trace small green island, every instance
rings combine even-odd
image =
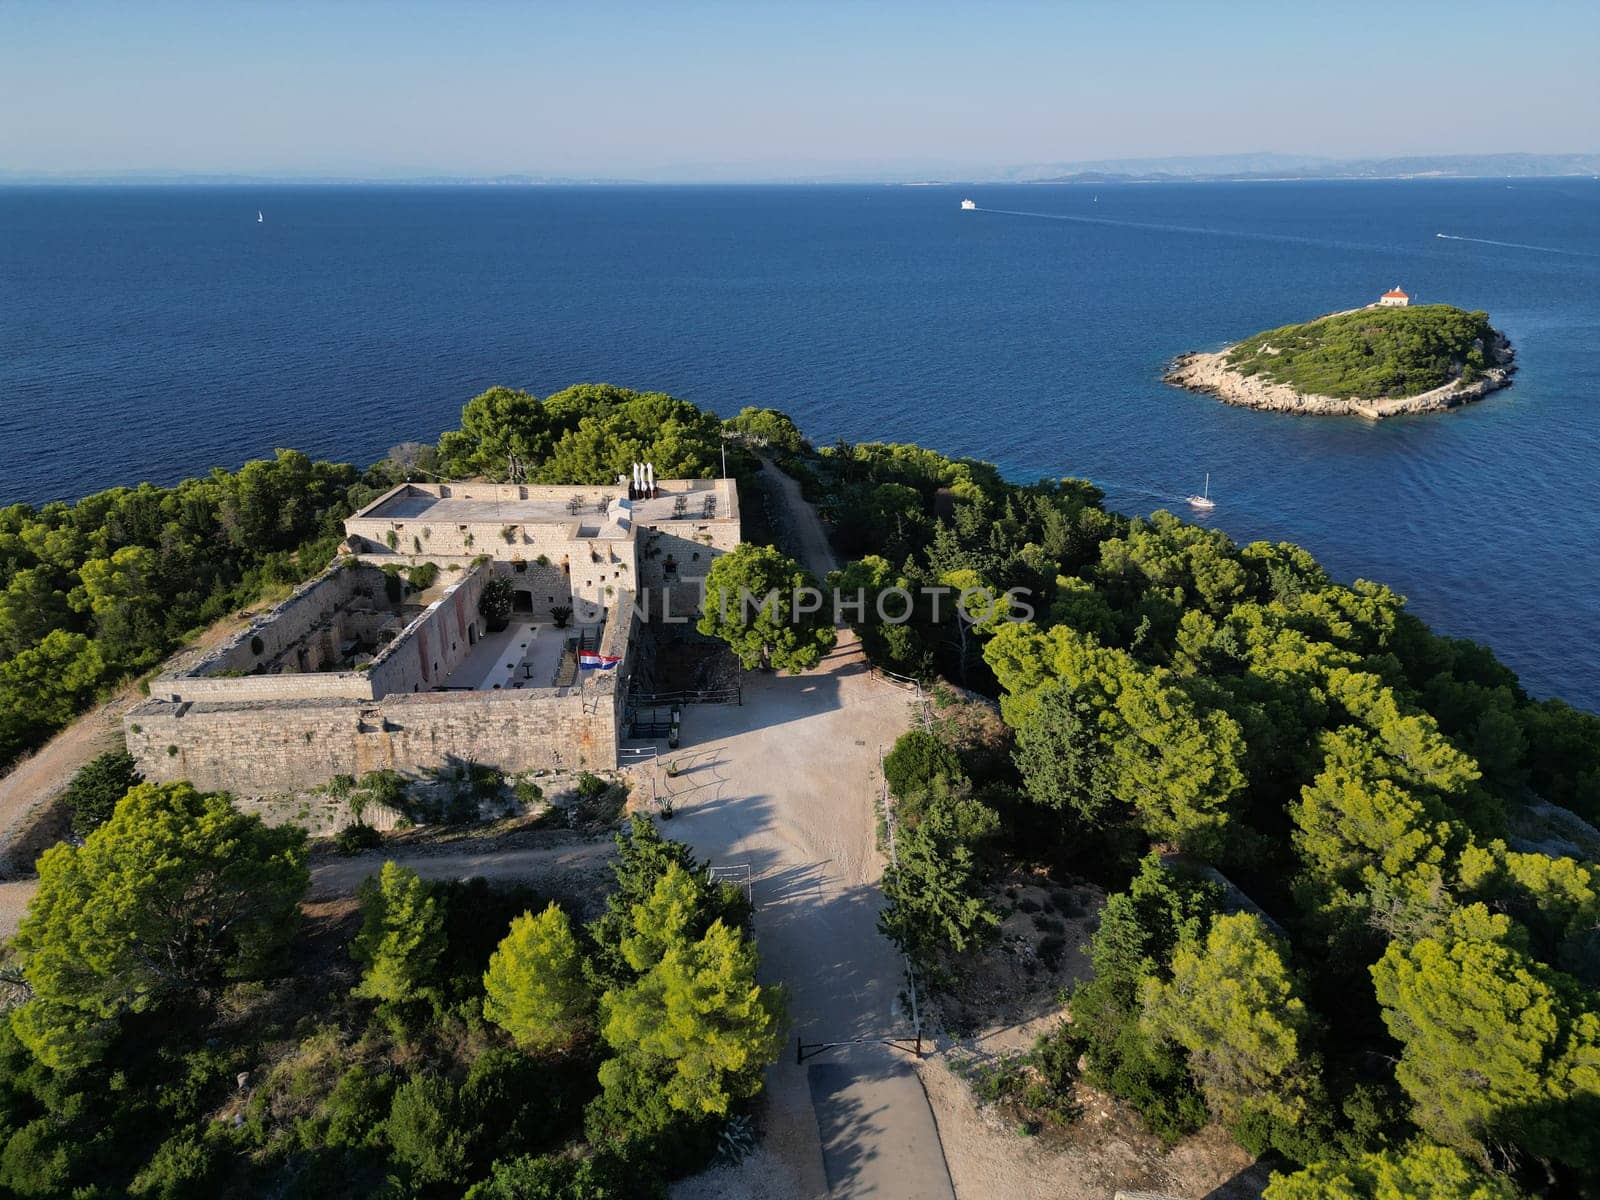
[[[1213,395],[1227,403],[1259,409],[1329,415],[1357,415],[1374,419],[1404,414],[1447,410],[1482,397],[1510,382],[1514,353],[1506,337],[1490,325],[1488,314],[1444,304],[1411,306],[1397,287],[1375,305],[1265,331],[1215,353],[1191,353],[1178,358],[1164,378],[1168,383]]]

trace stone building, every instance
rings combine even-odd
[[[124,722],[127,745],[145,778],[256,795],[316,786],[337,775],[389,769],[414,776],[472,762],[514,773],[540,768],[613,768],[624,729],[637,621],[694,609],[712,558],[739,544],[738,496],[732,480],[653,481],[646,488],[623,481],[611,488],[455,483],[399,485],[346,520],[345,553],[326,571],[187,670],[160,675]],[[507,628],[491,630],[478,605],[484,587],[496,575],[511,582],[515,603]],[[403,581],[406,567],[437,565],[438,580],[414,597]],[[579,670],[578,652],[595,651],[609,670]]]
[[[676,612],[694,611],[713,556],[734,548],[741,538],[737,491],[732,479],[655,481],[651,475],[648,487],[631,483],[625,476],[613,485],[600,487],[475,483],[411,483],[399,485],[345,521],[348,551],[374,564],[464,563],[485,557],[508,566],[516,594],[516,611],[544,619],[563,606],[580,613],[604,610],[618,590],[634,591],[647,612],[660,614],[676,595]]]

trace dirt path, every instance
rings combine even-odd
[[[122,722],[125,713],[145,698],[138,684],[128,684],[106,701],[89,710],[25,760],[19,760],[0,780],[0,880],[30,874],[37,854],[65,835],[67,818],[56,802],[79,768],[97,755],[123,747]],[[168,659],[163,669],[179,668],[225,640],[247,624],[250,616],[240,613],[221,619]]]
[[[122,747],[122,715],[141,699],[135,689],[130,688],[83,715],[28,758],[19,762],[0,781],[0,879],[31,872],[36,855],[67,832],[67,815],[51,811],[78,769],[97,755]]]
[[[904,695],[870,675],[853,635],[844,629],[838,647],[820,667],[801,676],[751,675],[746,679],[743,706],[695,706],[685,710],[673,792],[676,813],[666,830],[720,867],[750,869],[765,976],[788,987],[794,1035],[807,1043],[852,1042],[796,1063],[793,1044],[769,1073],[761,1150],[737,1170],[707,1173],[674,1189],[678,1198],[855,1196],[945,1198],[954,1196],[930,1108],[908,1056],[876,1040],[911,1035],[901,957],[877,931],[882,860],[876,848],[877,758],[910,723]]]
[[[782,512],[775,515],[782,525],[786,549],[792,554],[821,581],[838,565],[824,528],[813,507],[803,496],[799,483],[767,459],[763,459],[765,466],[764,475],[781,504]]]
[[[442,851],[438,848],[379,848],[351,858],[321,860],[313,866],[308,901],[313,902],[352,895],[364,879],[378,871],[385,861],[393,860],[416,871],[423,878],[433,880],[483,878],[489,881],[535,882],[559,877],[569,890],[592,877],[595,883],[610,887],[609,866],[615,855],[615,844],[609,837],[592,840],[572,841],[553,846],[506,849],[483,843]]]

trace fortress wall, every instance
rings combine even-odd
[[[472,760],[510,773],[541,769],[611,768],[617,765],[617,743],[636,641],[631,592],[613,596],[599,650],[623,658],[615,670],[590,673],[582,688],[404,693],[363,700],[322,696],[223,703],[176,703],[156,697],[137,706],[124,719],[125,740],[143,775],[154,783],[186,779],[199,788],[255,796],[316,786],[341,773],[356,775],[389,768],[411,776]],[[473,613],[487,569],[453,593]],[[440,606],[445,621],[452,620],[457,609]],[[312,680],[317,676],[277,676],[277,680]]]
[[[159,676],[150,683],[150,694],[155,697],[210,702],[331,697],[353,699],[373,697],[373,684],[366,673],[353,671],[319,671],[314,668],[338,653],[338,645],[347,632],[383,624],[398,610],[386,601],[382,574],[370,566],[340,562],[306,584],[186,672]],[[349,612],[351,605],[370,606],[373,612]],[[265,666],[264,674],[227,674],[252,671]],[[299,670],[301,649],[305,650],[305,670]],[[280,659],[289,670],[273,669]]]
[[[371,697],[424,691],[438,685],[465,660],[486,627],[478,612],[479,597],[494,568],[490,563],[469,569],[432,605],[374,658],[364,675],[369,679]]]
[[[160,677],[150,684],[151,697],[172,700],[209,703],[243,703],[276,700],[311,700],[321,698],[372,699],[374,695],[372,679],[366,672],[343,671],[337,672],[279,673],[233,677]]]
[[[516,525],[510,544],[502,537],[502,526],[469,526],[478,531],[471,546],[465,545],[464,536],[453,524],[443,529],[435,525],[420,554],[415,552],[410,533],[404,533],[397,549],[391,552],[382,541],[382,533],[360,533],[364,544],[351,546],[364,563],[408,565],[432,561],[444,568],[483,557],[508,566],[513,586],[530,594],[534,616],[548,620],[550,607],[561,604],[579,609],[583,603],[603,609],[609,603],[605,588],[635,590],[636,546],[634,539],[577,536],[582,527],[576,519],[570,526]],[[347,532],[356,535],[364,522],[347,521]]]
[[[227,670],[249,671],[262,664],[270,662],[305,640],[357,597],[358,590],[371,593],[374,608],[386,605],[382,577],[369,568],[336,563],[321,575],[296,589],[290,597],[261,616],[235,637],[204,658],[193,670],[196,675],[208,675]],[[262,646],[259,655],[253,647],[257,638]]]
[[[617,713],[613,698],[564,694],[565,688],[534,691],[419,693],[370,703],[330,700],[306,702],[279,701],[248,705],[178,705],[150,700],[131,711],[125,721],[126,740],[142,774],[153,782],[187,779],[198,788],[256,795],[316,786],[343,772],[356,776],[385,767],[411,776],[468,761],[494,766],[508,773],[545,768],[608,768],[616,765]]]
[[[639,531],[643,546],[639,570],[641,587],[648,591],[650,612],[664,615],[663,603],[670,590],[672,613],[682,615],[697,612],[707,574],[715,558],[735,548],[740,543],[740,526],[738,521],[691,521],[664,523]],[[666,565],[670,557],[676,569],[668,573]]]

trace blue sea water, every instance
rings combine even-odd
[[[0,189],[0,503],[66,498],[143,479],[165,482],[289,446],[357,463],[453,426],[463,400],[495,382],[546,392],[593,379],[671,392],[728,415],[748,403],[787,409],[814,439],[900,439],[995,461],[1017,479],[1073,474],[1099,481],[1122,511],[1177,508],[1208,471],[1218,507],[1207,519],[1237,538],[1302,542],[1341,577],[1385,580],[1440,630],[1489,642],[1533,691],[1600,708],[1600,181],[1576,180],[1123,186],[739,188],[202,188]],[[1373,298],[1397,282],[1419,299],[1487,309],[1518,348],[1516,386],[1460,412],[1384,422],[1258,414],[1164,387],[1159,375],[1174,355]],[[968,193],[982,211],[958,211]]]

